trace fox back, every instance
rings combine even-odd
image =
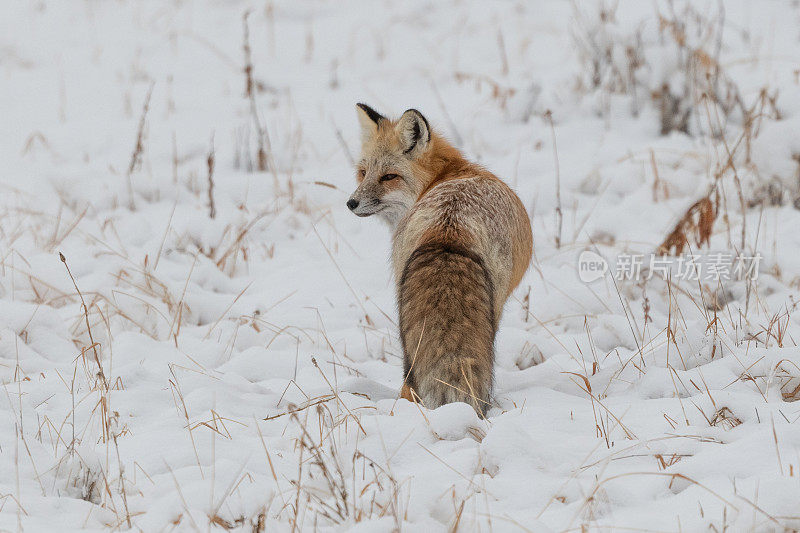
[[[394,228],[392,259],[398,298],[400,336],[404,353],[404,382],[401,395],[410,400],[418,400],[431,409],[457,400],[468,403],[484,415],[489,405],[493,378],[494,340],[504,304],[527,270],[532,252],[532,237],[529,219],[521,201],[508,186],[484,168],[468,161],[442,137],[431,130],[429,123],[419,111],[409,109],[397,120],[390,120],[364,104],[357,105],[362,131],[362,154],[357,166],[358,187],[346,204],[358,216],[378,214]]]

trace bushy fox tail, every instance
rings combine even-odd
[[[483,416],[488,408],[493,376],[493,346],[495,333],[494,298],[492,281],[482,259],[474,252],[455,244],[430,243],[422,245],[413,252],[406,263],[399,286],[399,308],[400,330],[404,353],[404,389],[410,386],[426,407],[435,408],[446,403],[462,401],[471,405]]]

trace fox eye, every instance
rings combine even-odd
[[[384,182],[392,180],[401,176],[394,174],[386,174],[382,176],[381,176],[379,180],[380,182]]]

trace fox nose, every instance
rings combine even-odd
[[[348,200],[346,204],[349,209],[353,210],[358,207],[359,203],[359,201],[355,199],[352,198]]]

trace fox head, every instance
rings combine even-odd
[[[415,164],[431,147],[431,130],[425,117],[416,109],[408,109],[398,120],[390,120],[363,103],[356,105],[361,129],[361,156],[356,166],[356,175],[358,186],[347,202],[348,208],[355,214],[361,217],[379,214],[393,226],[416,201],[422,192],[424,185],[415,171]]]

